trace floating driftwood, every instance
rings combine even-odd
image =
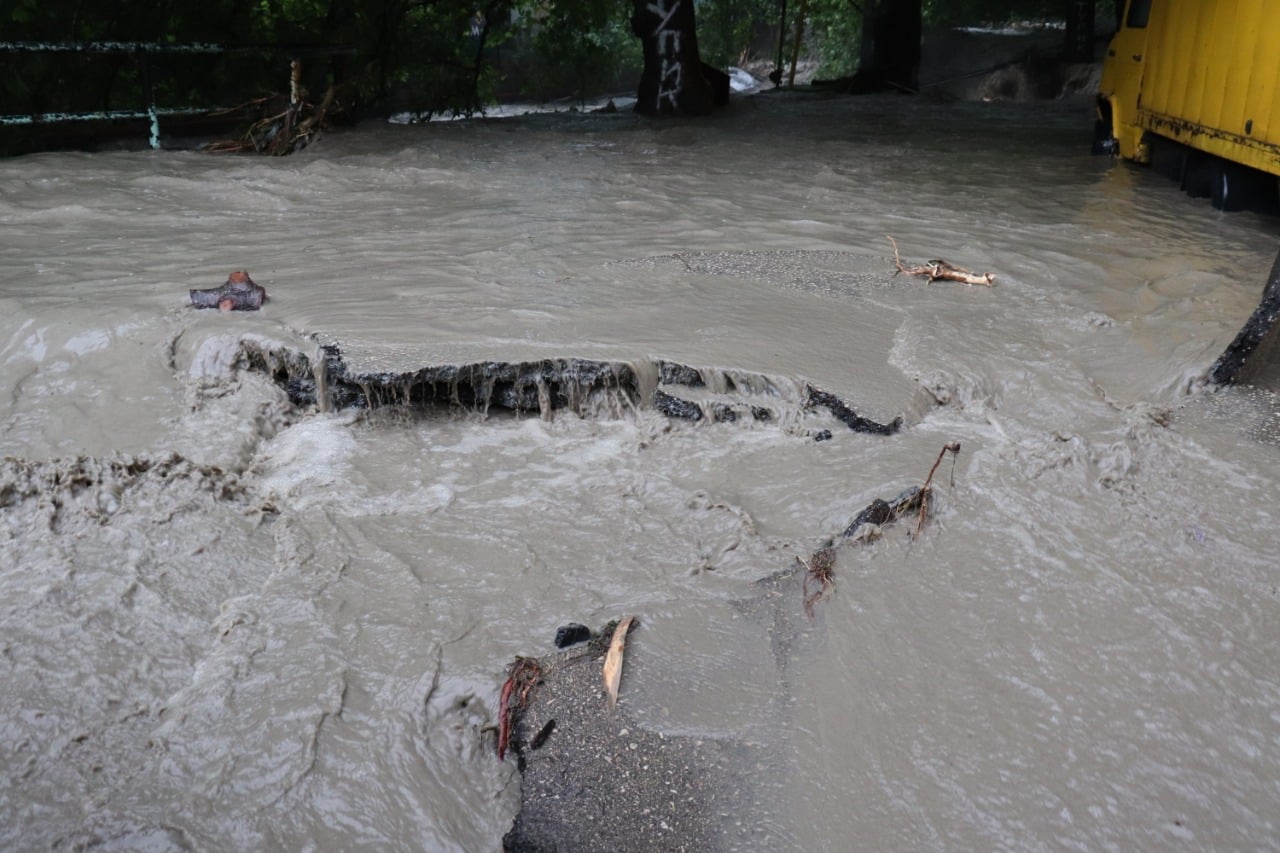
[[[800,557],[796,558],[806,570],[802,584],[803,604],[806,615],[812,620],[814,616],[814,606],[835,589],[833,575],[836,556],[835,548],[827,547],[815,552],[807,561]],[[813,583],[812,592],[809,586]]]
[[[806,615],[812,620],[815,613],[815,606],[835,590],[834,571],[838,549],[845,544],[867,543],[879,538],[882,533],[882,526],[923,505],[929,497],[920,487],[910,487],[891,500],[875,499],[862,510],[839,536],[829,539],[807,559],[797,557],[792,572],[803,568],[804,574],[801,583],[802,603]]]
[[[994,274],[989,272],[979,274],[951,264],[943,260],[931,260],[920,266],[906,266],[902,264],[897,244],[893,237],[887,237],[893,245],[895,264],[898,273],[913,275],[926,276],[930,283],[940,280],[954,281],[972,285],[992,286],[995,279]]]
[[[797,568],[805,570],[801,588],[804,611],[810,619],[814,619],[814,607],[835,590],[834,571],[838,547],[845,544],[870,542],[880,537],[883,526],[910,512],[916,512],[917,522],[910,535],[913,539],[919,535],[927,521],[933,498],[933,478],[945,455],[951,453],[954,461],[960,450],[958,441],[944,445],[922,485],[908,488],[890,501],[877,498],[861,511],[839,537],[833,537],[807,559],[796,557]]]
[[[929,507],[932,500],[932,483],[933,477],[942,460],[947,453],[951,453],[953,462],[951,482],[954,486],[954,464],[960,450],[960,442],[952,442],[943,446],[924,483],[919,489],[921,497],[917,525],[911,537],[918,536],[927,520]]]

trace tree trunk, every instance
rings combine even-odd
[[[698,51],[693,0],[633,0],[632,31],[642,41],[644,65],[638,89],[635,111],[645,115],[705,115],[711,112],[713,104],[712,90],[704,75]]]
[[[1092,62],[1094,58],[1095,38],[1095,12],[1096,0],[1066,0],[1064,58],[1069,62]]]
[[[864,4],[863,35],[860,68],[854,79],[854,91],[876,91],[887,89],[914,92],[918,90],[918,74],[921,57],[922,23],[922,0],[869,0]]]

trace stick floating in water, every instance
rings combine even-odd
[[[970,285],[992,286],[996,276],[991,272],[979,274],[951,264],[943,260],[931,260],[922,266],[904,266],[901,262],[896,242],[892,236],[887,236],[894,248],[896,271],[905,274],[927,276],[930,283],[940,280],[956,281]]]

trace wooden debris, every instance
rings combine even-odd
[[[527,707],[530,692],[542,678],[542,666],[534,659],[517,656],[509,671],[508,677],[502,688],[499,706],[499,729],[497,749],[499,760],[503,760],[509,743],[516,713],[523,710]]]
[[[635,617],[627,616],[620,621],[614,630],[603,667],[603,676],[605,688],[608,695],[608,707],[612,711],[616,706],[621,675],[626,636],[635,624]]]
[[[952,485],[954,485],[954,470],[955,460],[960,450],[960,442],[953,442],[944,445],[928,474],[925,482],[919,491],[920,497],[918,519],[916,527],[912,534],[912,538],[918,536],[927,520],[928,510],[932,500],[932,479],[944,456],[949,452],[953,454]]]
[[[834,547],[827,547],[816,551],[807,562],[799,557],[795,558],[807,570],[802,585],[804,611],[811,621],[814,617],[814,606],[834,590],[833,572],[836,554]],[[810,589],[811,583],[815,586],[811,593]]]
[[[931,260],[921,266],[904,266],[901,262],[896,242],[892,236],[888,236],[894,250],[897,273],[926,276],[930,283],[940,280],[954,281],[972,285],[992,286],[995,279],[994,274],[989,272],[980,274],[953,265],[943,260]]]
[[[241,138],[213,141],[204,150],[213,153],[241,153],[250,152],[280,156],[300,150],[317,138],[325,127],[325,119],[330,113],[339,109],[336,105],[338,94],[336,85],[329,85],[319,106],[306,102],[307,91],[301,85],[301,60],[294,59],[291,64],[290,93],[286,107],[282,112],[265,117],[253,123]],[[277,98],[263,98],[250,104],[267,104]]]
[[[834,570],[838,549],[847,545],[867,544],[879,538],[885,525],[913,511],[917,511],[917,523],[909,537],[913,539],[919,535],[927,519],[932,498],[933,478],[945,454],[949,452],[953,454],[952,484],[954,484],[954,460],[960,449],[959,441],[945,444],[933,465],[923,485],[909,487],[890,501],[876,498],[855,517],[841,535],[827,540],[823,547],[813,553],[808,560],[797,557],[796,562],[805,572],[802,584],[803,608],[810,620],[814,620],[815,606],[834,591]]]

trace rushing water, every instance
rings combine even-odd
[[[117,849],[496,849],[520,802],[513,762],[498,763],[490,730],[505,667],[515,654],[544,654],[557,624],[638,614],[622,703],[641,724],[669,732],[765,742],[776,762],[742,770],[762,807],[740,816],[741,842],[802,850],[1276,848],[1280,810],[1280,572],[1276,561],[1280,407],[1267,387],[1206,391],[1198,380],[1254,307],[1278,243],[1273,219],[1217,213],[1158,175],[1088,156],[1087,107],[760,96],[707,120],[650,122],[622,113],[359,129],[280,160],[217,157],[187,152],[56,153],[0,162],[0,515],[0,849],[104,844]],[[627,362],[643,375],[660,359],[760,378],[751,392],[783,413],[769,422],[685,423],[625,404],[531,416],[390,406],[371,412],[297,410],[268,376],[245,368],[245,343],[308,355],[335,341],[358,369],[404,371],[440,363],[579,357]],[[842,529],[866,502],[921,483],[945,442],[963,446],[939,471],[936,513],[915,541],[905,523],[839,558],[835,589],[782,661],[759,623],[738,616],[754,584]],[[242,267],[271,295],[260,314],[197,313],[185,304],[188,287],[214,287]],[[798,405],[805,382],[836,392],[869,417],[906,419],[896,436],[858,435]],[[911,263],[937,257],[998,276],[991,289],[894,277],[889,234]]]

